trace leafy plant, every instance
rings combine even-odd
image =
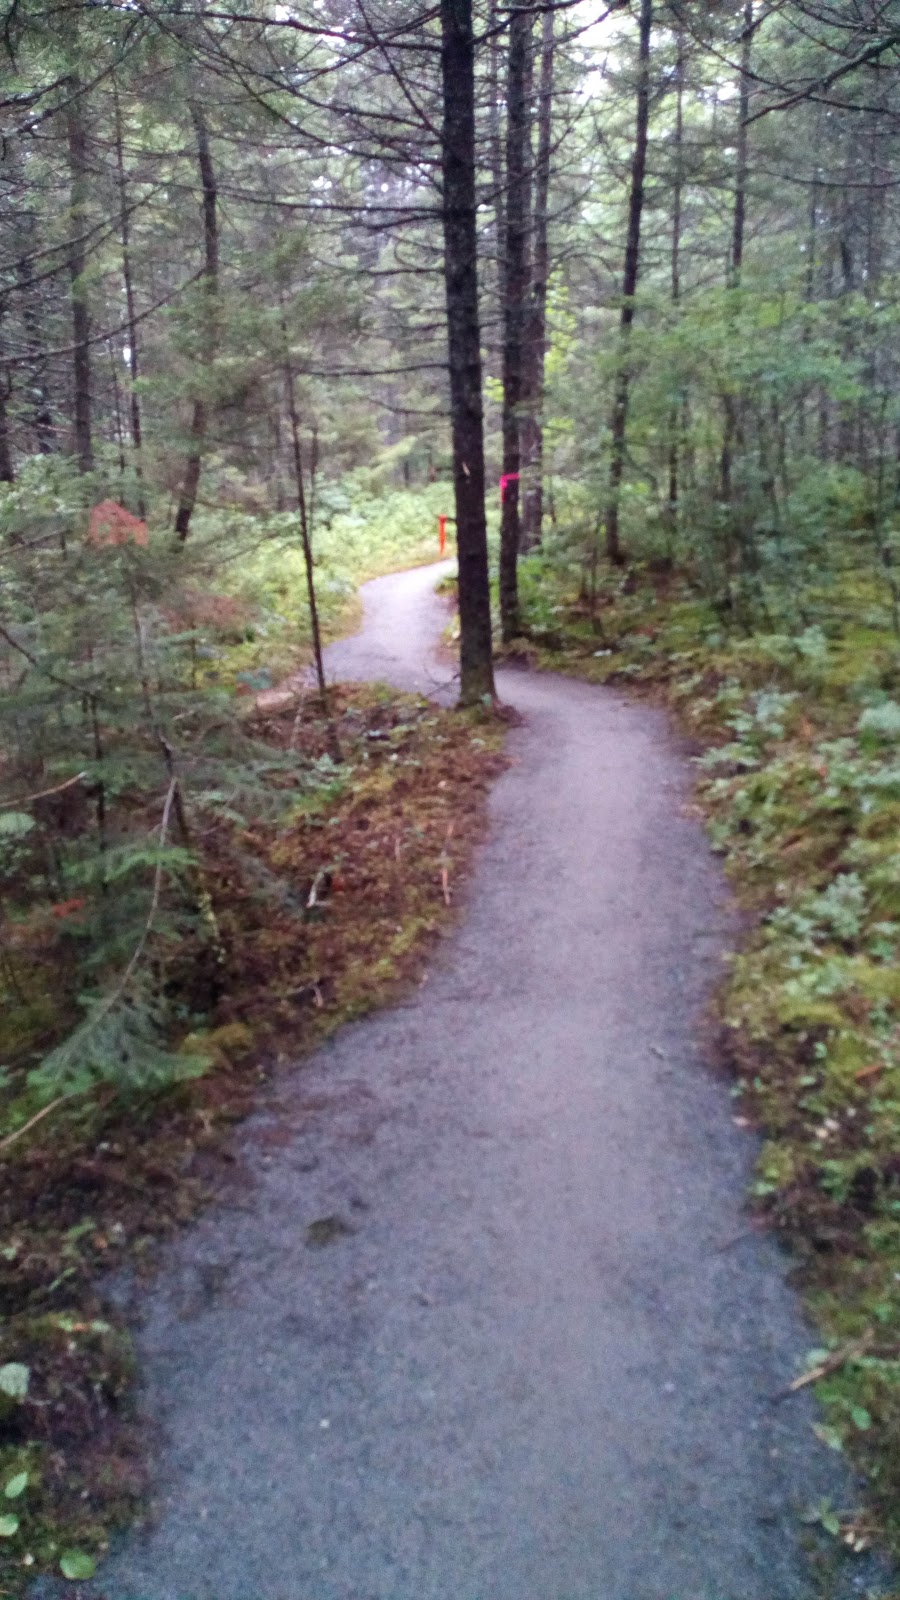
[[[15,1400],[23,1400],[28,1394],[30,1375],[28,1367],[18,1362],[8,1362],[0,1367],[0,1392],[9,1398]]]

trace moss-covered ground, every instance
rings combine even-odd
[[[206,1058],[207,1071],[154,1093],[126,1095],[107,1087],[66,1100],[26,1130],[28,1052],[5,1038],[8,1071],[0,1106],[0,1452],[0,1596],[14,1596],[37,1572],[89,1577],[114,1528],[132,1517],[142,1501],[148,1438],[135,1417],[133,1360],[127,1330],[105,1302],[104,1280],[116,1267],[151,1272],[158,1239],[197,1212],[233,1169],[233,1126],[254,1107],[268,1079],[343,1022],[396,995],[417,977],[430,942],[449,925],[464,869],[480,829],[487,783],[501,764],[502,722],[487,713],[443,712],[424,700],[377,689],[336,691],[327,720],[313,699],[256,717],[256,734],[277,747],[293,742],[326,776],[273,821],[218,820],[204,832],[202,859],[227,963],[216,984],[219,998],[204,1016],[194,1014],[181,1045],[187,1056]],[[53,1016],[52,966],[35,959],[10,1026],[33,1045]]]

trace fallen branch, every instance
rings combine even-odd
[[[80,772],[73,777],[56,786],[26,796],[11,800],[0,801],[0,808],[7,808],[22,807],[40,799],[60,793],[80,782],[87,777],[87,772]]]
[[[829,1354],[818,1364],[793,1380],[786,1388],[773,1396],[773,1401],[779,1402],[830,1375],[851,1361],[857,1359],[868,1351],[873,1343],[874,1335],[873,1330],[868,1330],[861,1338],[850,1342]]]
[[[319,891],[323,886],[327,887],[330,874],[328,868],[322,868],[315,874],[306,902],[306,910],[314,909],[320,904],[319,897]]]
[[[21,1127],[0,1140],[0,1154],[6,1150],[20,1138],[28,1132],[62,1103],[70,1097],[69,1095],[61,1095],[37,1112]]]
[[[445,850],[441,872],[441,884],[444,902],[448,908],[451,904],[451,893],[449,883],[449,871],[450,861]],[[454,833],[455,823],[451,820],[446,831],[446,844],[448,845]]]

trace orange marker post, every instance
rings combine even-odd
[[[441,556],[444,556],[446,549],[446,532],[448,516],[443,514],[438,514],[439,532],[439,552]]]

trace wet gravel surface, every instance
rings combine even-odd
[[[690,772],[660,712],[573,681],[508,672],[501,689],[525,719],[509,740],[514,764],[493,792],[491,837],[478,858],[463,919],[413,1000],[351,1028],[279,1082],[271,1100],[238,1136],[253,1181],[171,1245],[163,1272],[146,1295],[139,1338],[148,1413],[160,1430],[158,1521],[125,1539],[88,1592],[127,1600],[791,1600],[816,1594],[797,1512],[825,1495],[844,1496],[837,1460],[813,1437],[809,1395],[774,1404],[811,1344],[776,1245],[752,1229],[741,1203],[756,1150],[701,1045],[700,1017],[733,925],[720,873],[685,802]],[[432,568],[368,585],[366,629],[330,652],[332,670],[424,688],[448,672],[428,652],[445,619]],[[858,1566],[831,1593],[863,1593]]]

